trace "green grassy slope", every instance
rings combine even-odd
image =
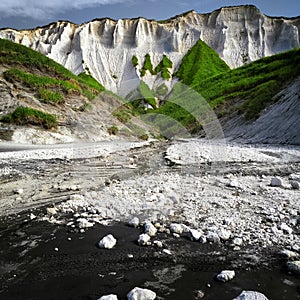
[[[56,105],[63,105],[66,99],[72,95],[84,96],[88,99],[91,100],[104,90],[104,87],[100,84],[90,75],[83,73],[77,76],[59,64],[38,52],[26,47],[7,40],[0,39],[0,64],[4,66],[5,70],[2,76],[8,81],[14,83],[18,83],[31,91],[41,102]],[[20,107],[10,114],[1,118],[2,122],[24,125],[28,124],[37,125],[49,129],[57,126],[57,118],[45,112],[40,111],[30,107]]]
[[[196,84],[200,81],[204,80],[212,76],[217,75],[224,72],[229,70],[229,68],[225,62],[219,57],[218,53],[211,48],[207,45],[200,39],[187,53],[184,57],[175,75],[177,77],[185,84],[190,86]]]
[[[225,114],[228,118],[234,111],[244,115],[246,119],[250,120],[258,118],[263,110],[274,101],[274,96],[295,77],[300,75],[300,49],[297,49],[269,57],[264,58],[236,69],[231,70],[225,66],[216,59],[214,54],[205,56],[201,58],[201,50],[195,48],[188,52],[178,70],[177,76],[182,82],[193,89],[204,98],[207,103],[215,110],[218,116],[222,116]],[[186,110],[171,102],[167,102],[157,110],[157,113],[165,114],[178,121],[191,131],[194,132],[201,128],[200,124]],[[205,45],[204,48],[209,55],[209,48]],[[200,49],[202,46],[202,42],[200,42]]]

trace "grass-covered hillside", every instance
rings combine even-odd
[[[4,71],[2,75],[6,81],[24,88],[30,92],[42,103],[53,105],[63,105],[67,99],[75,95],[84,97],[88,101],[92,100],[96,96],[104,90],[103,86],[96,81],[92,76],[83,73],[77,76],[72,73],[59,64],[36,51],[26,47],[7,40],[0,39],[0,65],[3,66]],[[38,125],[48,129],[57,125],[57,120],[56,116],[50,114],[46,111],[41,111],[34,108],[25,106],[16,108],[13,112],[1,118],[2,122],[19,124],[23,125],[27,124]]]
[[[202,42],[199,42],[195,47],[191,49],[183,59],[181,64],[176,74],[180,81],[194,90],[214,109],[218,116],[230,117],[233,113],[238,113],[244,116],[246,120],[254,120],[259,117],[263,110],[269,105],[276,101],[274,96],[296,77],[300,75],[300,49],[297,49],[269,57],[264,58],[243,66],[239,68],[230,70],[221,60],[214,51]],[[201,126],[193,116],[184,109],[173,102],[171,97],[171,102],[166,102],[155,112],[164,114],[178,121],[188,129],[193,132],[197,131]],[[192,101],[186,97],[185,102]]]

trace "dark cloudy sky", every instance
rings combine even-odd
[[[0,0],[0,28],[6,27],[10,27],[18,29],[25,28],[30,28],[45,25],[51,22],[59,20],[68,20],[79,24],[96,18],[109,17],[114,19],[135,17],[142,16],[146,18],[159,20],[168,18],[193,9],[200,13],[210,12],[223,6],[247,4],[254,4],[264,13],[271,16],[281,16],[292,17],[300,15],[300,0],[230,0],[226,1],[214,0]]]

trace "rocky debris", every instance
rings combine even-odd
[[[118,300],[117,296],[113,294],[109,294],[111,295],[105,295],[99,298],[98,300]]]
[[[172,223],[171,225],[170,223],[170,230],[172,233],[179,234],[179,235],[183,233],[183,228],[181,224],[176,223]]]
[[[151,237],[155,236],[157,232],[157,229],[156,228],[152,223],[148,222],[146,223],[145,223],[144,227],[145,233],[149,235]]]
[[[87,219],[83,218],[79,218],[78,220],[77,218],[78,227],[81,229],[89,228],[94,226],[94,223],[88,221]]]
[[[148,289],[144,289],[137,287],[134,288],[134,289],[130,291],[127,295],[128,300],[154,300],[156,297],[156,293]]]
[[[100,248],[111,249],[116,245],[117,241],[114,237],[114,236],[110,234],[106,236],[99,241],[98,245]]]
[[[255,291],[242,291],[242,293],[237,297],[232,300],[268,300],[268,298],[263,294],[259,292]]]
[[[235,276],[235,271],[233,270],[224,270],[216,276],[216,278],[218,281],[225,282],[232,280]]]
[[[297,261],[287,262],[287,267],[288,271],[292,272],[293,274],[300,275],[300,262],[299,260]]]
[[[296,190],[299,190],[300,188],[300,182],[298,181],[292,180],[294,181],[290,181],[291,187]]]
[[[163,243],[160,241],[157,240],[153,241],[153,244],[159,248],[162,248],[163,247]]]
[[[47,214],[52,215],[58,214],[57,213],[57,209],[53,207],[48,207],[47,210]]]
[[[139,245],[143,246],[148,245],[151,239],[151,237],[147,234],[141,234],[140,236],[139,234],[138,243]]]
[[[281,178],[277,177],[274,177],[271,179],[270,186],[275,187],[282,187],[283,184]]]
[[[294,259],[300,256],[299,255],[298,253],[287,249],[282,249],[284,250],[279,251],[278,255],[279,253],[279,255],[288,259]]]
[[[132,219],[128,221],[128,225],[132,227],[138,227],[140,225],[140,221],[138,217],[136,217],[132,218]]]

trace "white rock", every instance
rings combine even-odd
[[[216,278],[218,281],[225,282],[232,280],[235,276],[235,271],[231,270],[222,270],[224,271],[220,271],[222,272],[216,276]]]
[[[237,237],[233,239],[233,244],[237,246],[241,246],[243,244],[243,240],[244,239],[240,238]]]
[[[139,218],[135,217],[131,219],[128,223],[128,225],[134,227],[138,227],[140,223],[140,222]]]
[[[114,247],[116,245],[117,241],[114,237],[114,236],[110,234],[106,236],[99,241],[98,246],[101,248],[110,249]]]
[[[85,200],[84,196],[83,196],[79,194],[72,194],[74,195],[70,195],[69,198],[71,201],[84,201]]]
[[[206,236],[201,236],[199,240],[199,242],[203,244],[207,242],[207,240]]]
[[[171,224],[170,225],[170,230],[172,233],[181,234],[182,234],[183,230],[182,225],[177,223],[173,223]]]
[[[282,185],[282,181],[279,177],[275,177],[271,179],[270,186],[275,187],[281,187]]]
[[[88,221],[88,220],[84,218],[80,218],[78,219],[77,220],[78,226],[80,229],[85,228],[89,228],[94,226],[94,224]]]
[[[238,182],[234,179],[229,179],[226,184],[227,187],[231,187],[234,188],[238,187]]]
[[[287,267],[289,271],[297,275],[300,275],[300,261],[294,261],[292,262],[287,262]]]
[[[190,235],[192,240],[198,241],[203,234],[204,233],[194,229],[190,229]]]
[[[139,234],[138,243],[140,245],[147,245],[151,238],[148,234],[141,234],[140,236]]]
[[[287,258],[291,259],[292,258],[297,258],[299,256],[298,253],[287,249],[284,249],[280,251],[279,254],[280,255]]]
[[[220,241],[219,235],[217,233],[213,232],[208,232],[206,236],[207,241],[213,243],[219,243]]]
[[[111,295],[107,295],[103,296],[97,300],[118,300],[117,296],[113,294],[109,294]]]
[[[282,223],[280,226],[281,230],[286,233],[288,234],[292,234],[293,231],[294,230],[285,223]]]
[[[19,189],[15,189],[14,192],[15,194],[19,194],[20,195],[24,193],[24,192],[23,188],[17,188]]]
[[[50,207],[48,208],[47,209],[47,214],[53,215],[57,214],[57,212],[56,208]]]
[[[163,251],[162,252],[168,255],[172,255],[172,252],[171,251],[167,249],[163,249]]]
[[[134,288],[134,289],[130,291],[127,295],[128,300],[154,300],[156,297],[156,293],[148,289],[144,289],[137,287]]]
[[[36,215],[35,216],[32,212],[30,215],[30,219],[33,220],[37,218]]]
[[[259,292],[253,291],[242,291],[242,293],[237,297],[232,300],[268,300],[268,298],[263,294]]]
[[[299,190],[300,188],[300,182],[296,181],[291,181],[290,183],[292,188],[295,189]]]
[[[229,240],[230,236],[231,236],[231,232],[228,230],[221,228],[223,229],[220,229],[217,233],[220,239],[225,240],[223,241]]]
[[[162,248],[163,247],[163,243],[160,241],[157,240],[152,243],[158,247],[158,248]]]
[[[156,232],[157,234],[157,230],[156,228],[153,224],[149,222],[150,223],[146,223],[144,226],[145,232],[147,234],[151,237],[155,236]]]

